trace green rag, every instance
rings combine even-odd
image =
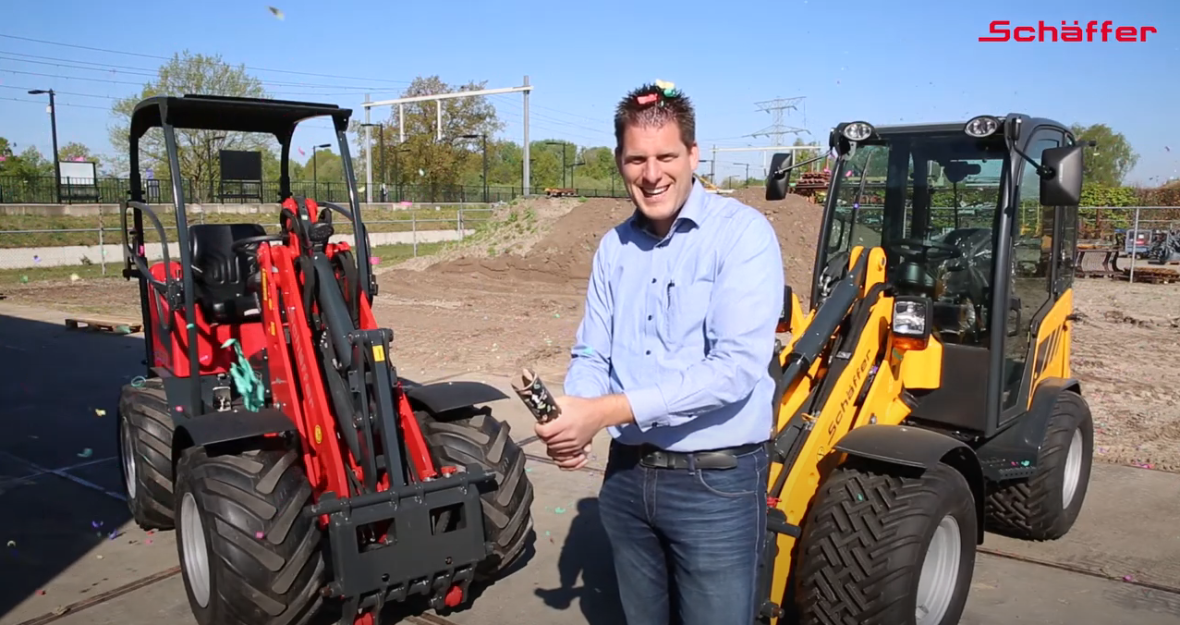
[[[252,368],[244,354],[238,341],[231,338],[221,345],[222,349],[233,345],[237,356],[236,361],[231,365],[230,372],[236,390],[243,398],[245,407],[252,412],[257,412],[262,408],[264,400],[264,389],[261,379]]]

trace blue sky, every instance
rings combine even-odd
[[[181,50],[222,55],[229,63],[244,63],[277,97],[323,100],[359,109],[367,87],[374,100],[393,98],[417,75],[437,75],[450,84],[487,80],[489,88],[519,86],[526,74],[532,83],[530,139],[562,138],[584,145],[612,145],[610,114],[618,98],[632,87],[657,78],[677,83],[698,105],[698,138],[707,159],[709,147],[766,146],[770,139],[743,137],[769,127],[773,120],[754,103],[781,97],[805,97],[784,118],[785,125],[808,129],[802,137],[826,143],[828,128],[841,121],[860,118],[876,123],[962,119],[981,113],[1025,112],[1083,124],[1106,123],[1126,135],[1141,158],[1127,182],[1147,184],[1180,175],[1180,124],[1175,121],[1180,84],[1174,76],[1180,59],[1180,6],[1161,0],[1000,1],[985,3],[791,0],[663,3],[604,0],[596,3],[447,1],[431,7],[425,2],[272,0],[250,1],[207,0],[183,3],[66,1],[0,5],[0,136],[51,153],[45,97],[26,95],[27,87],[58,90],[58,142],[80,141],[103,153],[111,149],[107,136],[111,99],[134,94],[165,57]],[[980,43],[991,20],[1008,19],[1012,25],[1113,20],[1115,26],[1155,26],[1146,43]],[[522,141],[521,95],[492,95],[509,138]],[[718,177],[762,169],[761,151],[719,153]],[[297,146],[332,141],[326,120],[297,133]],[[27,38],[132,53],[118,54],[33,42]],[[266,10],[268,1],[285,13],[282,21]]]

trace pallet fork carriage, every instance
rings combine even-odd
[[[523,452],[485,404],[508,397],[493,386],[476,382],[418,383],[399,377],[390,357],[393,330],[377,326],[371,307],[378,286],[370,270],[370,250],[345,134],[351,111],[334,105],[188,94],[147,98],[133,109],[130,128],[131,190],[121,209],[126,278],[139,281],[147,369],[143,381],[123,386],[119,404],[119,451],[129,506],[137,524],[146,529],[177,529],[178,553],[190,606],[201,625],[304,623],[326,603],[341,608],[340,624],[376,623],[383,605],[421,595],[440,611],[467,601],[472,582],[493,577],[518,560],[531,537],[533,489],[525,473]],[[266,133],[277,139],[281,148],[280,233],[271,235],[258,223],[187,224],[176,129]],[[291,195],[288,165],[292,135],[298,123],[318,116],[332,119],[349,193],[348,207]],[[157,209],[145,203],[139,170],[139,141],[153,128],[162,131],[172,178],[177,261]],[[146,224],[158,235],[164,260],[149,264],[145,244]],[[333,216],[343,219],[355,235],[355,243],[334,242]]]
[[[1053,540],[1069,532],[1084,502],[1092,463],[1093,427],[1089,409],[1070,370],[1078,207],[1082,183],[1082,148],[1067,127],[1052,120],[1012,114],[1003,117],[983,116],[959,123],[875,127],[865,122],[841,123],[829,135],[836,159],[826,199],[807,314],[788,287],[780,330],[791,334],[770,365],[778,384],[769,484],[767,541],[761,574],[761,623],[872,623],[884,625],[950,625],[959,621],[969,592],[977,548],[987,529],[1028,540]],[[772,161],[766,199],[782,199],[788,192],[793,156],[779,153]]]

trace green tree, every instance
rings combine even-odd
[[[46,158],[33,146],[29,146],[16,155],[13,146],[5,138],[0,138],[0,157],[4,157],[0,162],[0,177],[17,178],[27,183],[32,183],[39,178],[48,178],[50,187],[52,189],[53,164],[52,160]]]
[[[65,145],[60,147],[58,152],[60,161],[75,161],[92,162],[96,164],[96,168],[103,173],[103,164],[101,159],[97,156],[93,154],[89,147],[83,144],[76,142],[70,142]]]
[[[1139,158],[1123,134],[1114,131],[1104,123],[1087,126],[1075,124],[1070,128],[1079,142],[1094,141],[1097,145],[1092,148],[1086,148],[1084,156],[1084,179],[1087,183],[1107,187],[1116,187],[1121,185],[1126,176],[1137,163]]]
[[[157,78],[145,84],[139,94],[117,101],[111,109],[117,120],[110,130],[110,140],[118,155],[116,159],[126,168],[130,117],[136,104],[146,98],[159,95],[199,94],[262,98],[267,95],[260,80],[247,73],[244,66],[231,66],[216,55],[190,54],[187,50],[177,54],[159,67]],[[276,144],[272,136],[256,133],[226,132],[208,130],[175,129],[181,175],[190,181],[197,196],[207,198],[209,188],[215,189],[218,176],[218,151],[222,149],[260,151]],[[157,178],[165,179],[170,175],[163,135],[159,128],[149,130],[139,141],[141,170],[151,167]]]

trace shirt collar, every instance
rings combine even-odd
[[[702,223],[705,216],[705,207],[708,199],[707,192],[694,175],[691,191],[675,220],[668,234],[668,238],[679,229],[682,223],[686,223],[699,227]],[[636,208],[631,218],[632,226],[651,234],[648,219]]]

